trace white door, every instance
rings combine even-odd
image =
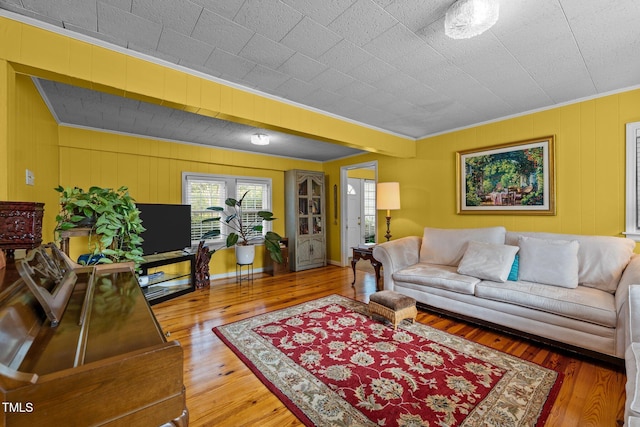
[[[347,199],[348,203],[347,207],[348,219],[347,224],[348,246],[349,248],[357,246],[364,242],[362,228],[363,217],[362,200],[362,189],[363,185],[361,179],[349,178],[348,180],[347,193]]]

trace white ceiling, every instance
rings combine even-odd
[[[640,0],[500,0],[500,19],[493,28],[476,38],[454,41],[443,34],[444,13],[453,0],[85,0],[0,0],[0,8],[75,32],[273,96],[409,138],[417,138],[640,85]],[[191,115],[137,102],[123,108],[139,110],[139,118],[131,125],[131,114],[115,114],[119,100],[111,96],[94,96],[91,92],[44,81],[41,86],[62,122],[145,134],[145,118],[158,121],[164,113],[177,125],[154,128],[152,137],[182,140],[213,145],[219,145],[240,126]],[[318,151],[324,155],[330,146],[337,151],[312,159],[321,161],[353,154],[358,151],[326,143]],[[278,155],[306,158],[295,145],[293,152],[284,148]],[[193,120],[208,122],[194,131]],[[97,113],[88,121],[87,107]],[[318,141],[305,141],[311,148]],[[246,149],[233,143],[230,148]],[[207,132],[217,136],[207,140]],[[218,124],[227,130],[216,131]]]

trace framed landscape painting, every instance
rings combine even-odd
[[[457,166],[457,214],[512,214],[535,215],[555,215],[554,144],[554,135],[540,138],[477,149],[456,152]]]

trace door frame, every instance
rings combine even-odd
[[[350,265],[349,262],[349,258],[351,254],[349,250],[348,243],[347,229],[348,213],[347,205],[348,205],[347,197],[348,171],[353,169],[372,168],[374,171],[374,179],[377,184],[378,178],[378,160],[345,166],[340,167],[340,233],[341,255],[340,263],[342,267]],[[376,229],[376,242],[378,239],[378,232]],[[377,223],[377,209],[376,211],[376,225]]]

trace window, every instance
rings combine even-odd
[[[376,221],[376,186],[375,181],[369,180],[364,180],[364,198],[363,202],[365,233],[365,243],[375,243]]]
[[[635,240],[640,241],[640,207],[638,203],[640,200],[640,122],[628,123],[626,127],[626,232],[626,236]]]
[[[203,222],[204,219],[220,216],[220,212],[206,209],[212,206],[226,207],[225,200],[230,197],[240,199],[246,193],[243,203],[243,222],[247,224],[259,219],[257,212],[265,210],[271,210],[271,179],[254,178],[225,175],[214,175],[183,173],[183,204],[191,204],[191,236],[192,244],[197,244],[205,233],[217,228],[221,231],[221,236],[210,241],[222,243],[226,238],[227,232],[223,222]],[[265,222],[263,233],[270,230],[270,222]],[[259,232],[254,232],[257,237]]]

